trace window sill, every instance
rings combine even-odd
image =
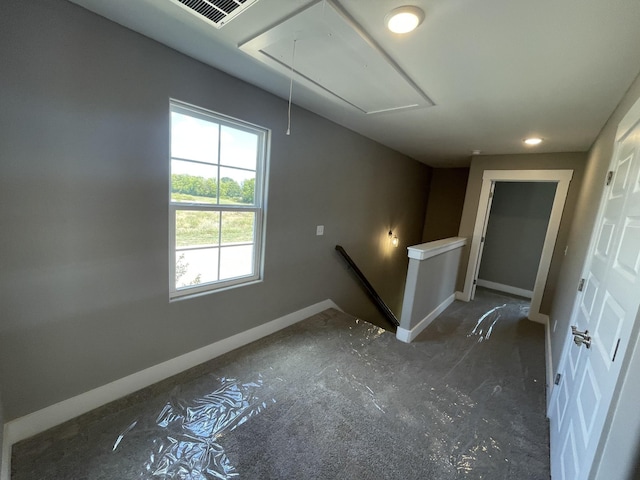
[[[169,303],[172,303],[199,297],[216,293],[226,291],[237,288],[242,287],[258,284],[264,281],[261,279],[256,279],[245,282],[243,282],[218,288],[210,289],[203,291],[196,292],[190,293],[186,292],[183,294],[176,293],[170,294]]]

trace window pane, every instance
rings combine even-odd
[[[221,126],[221,156],[220,163],[229,166],[253,170],[256,170],[258,150],[258,135],[226,126]]]
[[[171,112],[171,156],[174,157],[211,163],[217,163],[218,149],[219,124],[175,112]]]
[[[255,200],[255,172],[248,171],[231,168],[220,167],[220,204],[234,204],[241,205],[254,204]]]
[[[212,282],[218,280],[218,248],[205,248],[205,249],[178,251],[176,253],[176,288],[182,288],[190,286],[195,286],[204,283]]]
[[[171,165],[171,200],[175,202],[204,203],[210,204],[217,203],[217,174],[218,170],[217,166],[207,165],[192,162],[177,160],[172,160]]]
[[[176,247],[187,247],[207,245],[216,246],[219,244],[219,236],[220,212],[185,210],[178,210],[176,213]]]
[[[222,230],[221,245],[246,242],[253,242],[254,238],[255,212],[222,212]]]
[[[183,297],[193,292],[203,292],[250,282],[259,276],[258,265],[262,264],[262,245],[258,233],[262,232],[264,194],[265,149],[268,130],[203,109],[171,100],[170,135],[171,144],[170,211],[175,212],[171,220],[170,251],[175,252],[174,265],[176,275],[170,282],[171,298]]]
[[[248,276],[253,274],[253,245],[248,245],[242,246],[225,247],[221,248],[220,271],[220,280],[243,276]]]

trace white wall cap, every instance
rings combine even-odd
[[[464,246],[467,244],[467,237],[452,237],[445,239],[439,240],[408,247],[408,257],[419,260],[424,260]]]

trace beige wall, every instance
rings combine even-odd
[[[422,242],[427,242],[457,236],[460,225],[469,172],[469,168],[434,168],[432,172]]]
[[[490,156],[476,156],[472,157],[470,170],[459,233],[459,235],[471,239],[477,214],[483,174],[484,170],[534,170],[557,169],[570,169],[574,171],[570,185],[553,255],[547,282],[540,309],[541,313],[548,314],[551,309],[551,304],[563,259],[564,250],[569,234],[571,222],[576,205],[582,181],[586,158],[586,153],[553,153],[547,154],[508,155]],[[468,261],[470,244],[463,251],[457,289],[462,291]]]

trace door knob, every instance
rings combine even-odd
[[[578,346],[585,345],[587,349],[589,349],[591,345],[591,337],[588,336],[584,337],[579,336],[575,336],[574,339],[574,343]]]
[[[582,331],[577,330],[577,326],[571,326],[572,336],[573,334],[574,343],[578,346],[585,345],[588,350],[591,345],[591,337],[588,330]]]

